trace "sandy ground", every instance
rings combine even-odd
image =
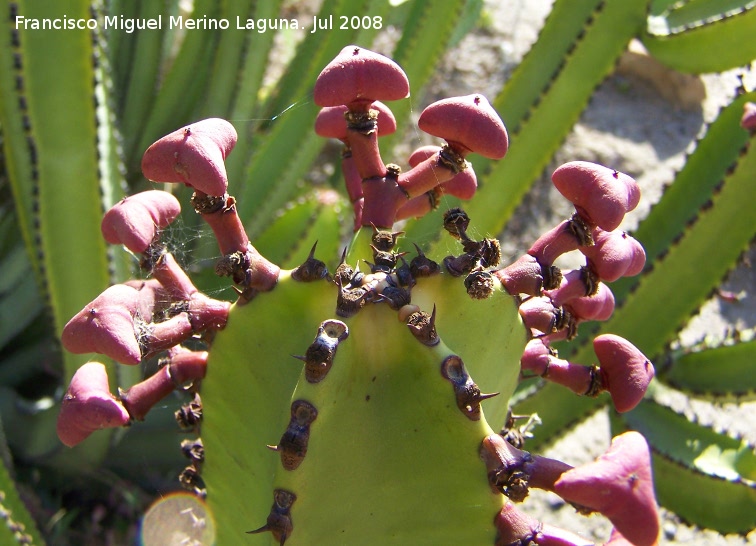
[[[618,73],[607,80],[596,92],[589,106],[559,152],[553,166],[574,159],[590,160],[609,165],[636,177],[643,191],[642,203],[622,226],[630,231],[659,197],[663,186],[683,164],[686,151],[703,128],[733,96],[739,71],[697,78],[671,73],[636,55],[628,54]],[[533,41],[551,4],[551,0],[486,0],[485,8],[490,24],[483,30],[465,38],[448,60],[446,72],[437,76],[436,86],[446,95],[480,92],[492,97]],[[707,335],[722,337],[728,327],[749,328],[756,326],[756,275],[746,259],[726,280],[723,288],[744,293],[745,298],[734,304],[716,298],[708,303],[681,334],[681,341],[689,345]],[[538,235],[570,214],[570,207],[545,177],[523,204],[502,238],[504,255],[520,255]],[[533,492],[524,507],[546,521],[569,529],[599,543],[608,537],[611,527],[608,521],[598,516],[583,518],[553,494]],[[600,412],[550,449],[546,454],[577,465],[591,460],[607,448],[610,437],[607,414]],[[683,398],[671,402],[702,420],[742,434],[756,445],[756,404],[713,408],[707,404],[695,404]],[[750,539],[738,536],[725,536],[689,527],[672,514],[663,511],[662,544],[712,545],[742,545],[756,543],[756,533],[751,533]],[[747,86],[756,87],[756,73],[745,73]],[[747,256],[751,263],[756,259],[756,251],[753,247]]]

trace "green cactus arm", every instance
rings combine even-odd
[[[0,262],[3,273],[0,283],[0,349],[4,348],[33,321],[43,312],[44,306],[34,277],[28,274],[30,266],[23,241],[18,243]]]
[[[641,37],[644,45],[652,55],[669,66],[681,71],[694,73],[717,72],[739,67],[750,63],[756,56],[756,45],[752,38],[756,30],[756,3],[749,0],[742,0],[738,2],[691,2],[683,4],[679,9],[672,9],[667,17],[659,16],[649,18],[649,26]]]
[[[747,0],[691,0],[675,3],[664,0],[660,2],[652,2],[656,5],[651,8],[650,15],[655,16],[664,16],[670,28],[677,28],[685,26],[693,26],[697,24],[703,24],[707,21],[722,19],[726,14],[741,11],[754,2]]]
[[[100,222],[103,210],[119,199],[122,191],[122,179],[114,123],[108,108],[111,100],[106,61],[101,50],[101,36],[88,30],[44,31],[16,29],[11,10],[24,17],[40,19],[61,16],[89,18],[93,7],[86,2],[70,0],[62,2],[3,2],[0,8],[7,16],[0,31],[2,42],[11,46],[2,48],[0,104],[8,171],[19,221],[33,268],[37,273],[57,337],[69,318],[129,267],[121,257],[110,253],[100,234]],[[11,437],[20,456],[51,455],[61,448],[54,433],[56,410],[35,407],[24,418],[27,430],[16,428]],[[111,435],[106,433],[90,439],[77,449],[61,453],[55,464],[71,469],[98,463],[107,451]],[[89,356],[63,354],[63,376],[66,381]],[[133,379],[128,370],[120,378],[121,385],[129,385]],[[4,407],[14,416],[16,405]],[[111,366],[112,378],[118,375]]]
[[[677,2],[677,0],[650,0],[649,5],[649,15],[658,15],[662,13],[666,10],[671,6]]]
[[[109,54],[112,61],[114,69],[113,76],[113,83],[117,89],[126,89],[128,80],[128,72],[127,68],[131,67],[131,56],[133,53],[133,39],[136,37],[132,34],[123,33],[111,28],[106,34],[106,38],[108,42]],[[108,15],[113,14],[122,14],[126,17],[136,17],[137,13],[138,4],[134,2],[130,2],[123,0],[111,0],[108,5]],[[120,94],[117,104],[119,111],[123,106],[123,101],[124,95]]]
[[[656,452],[652,449],[652,458],[654,467],[657,496],[661,504],[678,514],[687,521],[694,522],[699,526],[718,530],[722,533],[748,533],[754,526],[753,516],[756,499],[756,491],[751,487],[735,484],[727,480],[716,478],[694,471]]]
[[[215,340],[208,365],[214,371],[203,380],[202,393],[203,404],[208,408],[203,417],[202,436],[207,455],[202,474],[208,488],[208,503],[215,516],[218,530],[218,544],[232,544],[239,541],[245,530],[254,529],[258,518],[264,517],[270,509],[271,495],[270,485],[277,459],[265,446],[277,441],[288,420],[290,398],[302,367],[292,356],[301,353],[310,343],[324,312],[332,312],[334,304],[333,291],[325,280],[313,283],[298,283],[283,278],[271,293],[262,294],[249,304],[232,308],[226,328]],[[281,336],[281,328],[286,328],[287,335]]]
[[[743,402],[756,399],[756,379],[753,372],[753,367],[756,360],[756,342],[752,331],[739,336],[737,343],[734,338],[714,347],[704,346],[685,351],[679,350],[671,354],[668,361],[663,363],[660,370],[660,376],[666,384],[698,398],[705,398],[717,401]]]
[[[752,446],[741,440],[718,433],[659,403],[643,400],[636,409],[623,417],[628,426],[645,434],[653,448],[656,468],[655,478],[659,501],[673,509],[685,519],[725,533],[736,532],[744,533],[752,529],[756,522],[756,455]],[[700,491],[705,491],[709,502],[701,503]],[[694,493],[693,488],[702,488]]]
[[[120,197],[120,179],[99,178],[103,168],[111,170],[106,175],[119,171],[107,163],[113,156],[110,136],[99,133],[110,120],[100,118],[104,112],[96,107],[96,101],[106,100],[102,72],[95,69],[91,60],[96,54],[89,31],[51,32],[17,31],[8,23],[3,25],[5,38],[10,44],[12,32],[18,32],[19,48],[3,48],[10,55],[16,54],[22,68],[14,69],[5,62],[1,66],[12,69],[1,78],[5,82],[14,82],[19,78],[21,88],[17,90],[3,86],[3,121],[6,149],[14,159],[9,173],[22,224],[29,235],[30,255],[36,269],[42,273],[57,333],[61,331],[66,321],[110,282],[108,254],[99,231],[100,219],[104,208]],[[18,4],[18,12],[26,17],[49,17],[55,13],[88,18],[90,9],[86,3],[71,1],[52,5],[39,2]],[[70,377],[82,357],[67,356],[66,376]],[[16,125],[20,118],[29,129]],[[51,50],[59,53],[54,59],[48,54]],[[89,267],[70,267],[86,262]],[[19,108],[23,98],[27,108]],[[6,2],[4,12],[11,12]]]
[[[236,90],[230,110],[232,119],[250,119],[264,96],[262,83],[267,66],[267,61],[273,45],[273,34],[265,33],[248,33],[244,46],[244,52]],[[282,0],[276,0],[269,2],[254,2],[249,16],[255,19],[276,17],[281,10]],[[239,140],[238,145],[242,146],[245,141]],[[238,135],[246,138],[246,133]]]
[[[5,441],[5,435],[0,424],[0,510],[2,514],[0,524],[0,543],[9,545],[16,544],[21,544],[41,546],[45,544],[34,520],[21,499],[10,471],[11,466],[11,456]]]
[[[484,9],[484,4],[483,0],[467,0],[460,15],[457,20],[457,25],[450,36],[448,47],[453,48],[470,32],[474,30],[482,20]]]
[[[0,56],[0,70],[2,74],[0,81],[0,128],[3,138],[2,142],[5,174],[9,182],[11,196],[15,204],[14,215],[3,214],[4,226],[7,230],[9,240],[14,234],[10,231],[18,221],[18,229],[26,246],[30,251],[30,259],[32,268],[41,285],[42,281],[38,256],[31,251],[35,243],[35,230],[33,226],[34,186],[30,183],[36,166],[36,162],[34,142],[30,140],[23,142],[26,135],[23,107],[28,101],[20,94],[23,84],[23,78],[17,72],[11,47],[4,47]],[[5,0],[0,6],[4,14],[8,14],[7,21],[0,26],[0,40],[6,45],[20,44],[19,34],[10,23],[10,4]]]
[[[483,390],[496,387],[505,403],[514,387],[519,370],[519,356],[526,341],[514,303],[502,292],[486,301],[471,300],[458,280],[441,275],[425,280],[413,289],[413,303],[428,309],[435,303],[438,313],[437,331],[444,341],[433,348],[420,344],[387,305],[370,305],[346,321],[351,333],[339,348],[331,372],[321,383],[311,384],[299,375],[302,368],[290,355],[303,354],[322,320],[335,316],[335,286],[329,282],[299,283],[284,275],[272,292],[261,294],[247,305],[234,307],[227,328],[217,335],[211,356],[213,369],[226,368],[228,373],[210,373],[203,382],[202,399],[206,408],[201,429],[206,456],[201,475],[208,485],[208,504],[216,518],[219,543],[234,542],[245,531],[262,526],[269,511],[273,488],[294,489],[302,502],[292,512],[296,530],[287,543],[314,543],[335,532],[347,543],[437,544],[444,540],[491,543],[495,533],[491,518],[502,506],[503,496],[491,493],[478,452],[483,437],[493,431],[484,419],[473,421],[464,416],[454,402],[453,387],[441,376],[441,363],[457,342],[466,365]],[[311,453],[297,472],[283,471],[278,456],[264,447],[275,444],[285,429],[291,401],[303,398],[322,408],[312,433]],[[346,261],[353,264],[369,254],[370,229],[360,230]],[[363,460],[371,460],[370,475],[391,476],[385,483],[370,485],[368,494],[361,493],[367,485]],[[264,398],[266,402],[250,412],[239,412],[239,401]],[[441,524],[452,519],[466,522],[452,530]],[[250,537],[250,543],[269,543],[270,537]],[[274,335],[284,323],[292,336]],[[334,487],[334,467],[339,467],[339,487]],[[333,510],[332,495],[339,495],[339,510]],[[413,491],[412,495],[398,495],[396,488]],[[509,339],[505,346],[487,341]],[[256,331],[254,340],[240,332]],[[495,399],[482,405],[487,413]],[[474,322],[459,328],[459,320]],[[445,453],[445,457],[434,457],[428,453]]]
[[[200,108],[200,118],[229,116],[232,103],[237,91],[240,69],[244,61],[245,51],[253,32],[237,29],[237,19],[245,23],[256,2],[250,0],[222,3],[220,17],[229,21],[229,28],[220,33],[220,37],[211,66],[211,72],[208,82],[208,87]]]
[[[485,402],[490,426],[501,428],[505,419],[510,396],[514,392],[518,380],[520,356],[527,340],[527,334],[517,311],[515,300],[496,282],[492,296],[481,301],[470,298],[461,280],[445,273],[422,280],[421,289],[412,289],[412,303],[429,313],[436,308],[436,329],[440,337],[448,346],[464,352],[465,366],[481,389],[486,392],[500,392],[500,395]],[[370,228],[362,228],[354,237],[346,263],[358,263],[372,258],[369,246],[371,232]],[[444,247],[450,255],[459,251],[459,243],[447,237],[448,245]]]
[[[519,377],[519,362],[526,340],[526,333],[518,314],[514,299],[499,287],[488,299],[472,302],[459,279],[449,278],[449,275],[440,275],[426,280],[428,286],[413,292],[413,303],[430,312],[435,306],[437,313],[436,327],[440,337],[450,347],[463,352],[465,365],[482,391],[502,393],[484,404],[489,425],[498,431],[503,427],[509,405],[509,393],[513,393]],[[509,340],[502,345],[501,340]]]
[[[112,62],[112,70],[113,85],[119,92],[116,110],[121,114],[123,111],[126,94],[120,92],[128,89],[130,81],[134,75],[134,67],[146,59],[138,59],[137,50],[143,48],[138,43],[141,39],[148,43],[150,39],[141,32],[136,32],[129,33],[117,27],[111,27],[104,30],[108,46],[108,54]],[[151,7],[139,2],[135,2],[128,0],[109,0],[105,6],[104,15],[120,17],[122,15],[124,20],[135,20],[143,14],[154,13],[153,8],[161,5],[164,15],[177,15],[179,8],[179,0],[159,0],[149,4],[156,4]],[[164,29],[160,30],[154,29],[159,34],[169,35],[171,31]],[[150,96],[154,95],[154,89],[150,89]],[[150,71],[149,66],[144,66],[145,71]],[[142,54],[148,53],[142,49]]]
[[[238,79],[229,112],[229,119],[247,122],[261,117],[258,108],[263,97],[262,84],[268,62],[267,61],[273,45],[273,33],[246,33],[246,38],[243,45],[244,55],[239,68]],[[242,179],[244,167],[249,158],[248,153],[237,153],[226,158],[226,166],[229,178],[234,183]],[[276,17],[280,11],[282,0],[267,2],[254,2],[250,16],[254,18],[262,18],[266,19]],[[238,131],[238,139],[236,149],[241,150],[249,150],[253,136],[248,128]]]
[[[290,545],[327,543],[336,537],[344,544],[493,544],[495,533],[491,518],[502,508],[503,496],[491,493],[478,452],[482,438],[493,432],[484,420],[470,421],[455,407],[450,386],[439,373],[441,361],[451,352],[445,345],[429,348],[417,342],[386,306],[370,306],[348,322],[351,336],[340,345],[331,371],[323,383],[312,385],[301,378],[292,398],[308,400],[318,408],[318,419],[313,423],[308,452],[301,466],[293,472],[279,469],[273,486],[294,492],[298,497],[291,514],[295,525]],[[370,478],[391,476],[376,483]]]

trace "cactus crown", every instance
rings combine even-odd
[[[208,119],[183,127],[157,141],[143,154],[142,171],[150,180],[191,185],[194,210],[213,228],[221,253],[215,272],[233,279],[239,298],[233,305],[202,295],[160,243],[160,230],[178,215],[177,205],[166,192],[151,191],[127,198],[106,215],[102,228],[107,240],[141,254],[150,280],[110,287],[67,324],[62,343],[71,352],[98,352],[132,365],[152,355],[165,354],[161,371],[126,391],[110,395],[102,367],[87,363],[72,380],[58,423],[60,439],[71,446],[98,429],[140,421],[151,407],[178,386],[197,393],[193,401],[176,413],[180,426],[203,436],[183,446],[191,462],[181,475],[182,484],[209,502],[225,541],[239,542],[245,533],[267,534],[278,544],[555,544],[585,544],[579,537],[533,520],[518,509],[531,486],[554,491],[587,512],[600,511],[612,521],[618,535],[635,544],[653,544],[659,531],[646,441],[635,432],[618,437],[606,455],[584,471],[522,450],[526,431],[519,434],[507,405],[520,376],[535,374],[589,397],[607,391],[621,413],[637,405],[654,373],[652,365],[627,339],[604,335],[594,341],[599,363],[588,366],[559,359],[551,343],[575,336],[579,322],[609,318],[615,302],[605,282],[640,272],[646,257],[641,246],[617,228],[624,214],[638,204],[639,190],[633,179],[608,167],[583,162],[567,163],[554,172],[554,184],[575,206],[575,215],[538,239],[524,256],[503,267],[498,240],[471,238],[471,220],[461,207],[445,211],[443,223],[452,253],[409,249],[394,224],[438,208],[446,194],[470,199],[477,183],[467,154],[503,159],[509,144],[508,133],[493,106],[480,94],[438,101],[421,112],[419,128],[445,141],[412,155],[408,171],[381,159],[377,138],[395,130],[395,120],[384,102],[405,98],[409,89],[405,73],[391,60],[356,46],[347,46],[322,72],[313,91],[316,103],[324,107],[314,124],[318,133],[343,142],[342,169],[355,220],[355,235],[333,272],[312,251],[299,267],[286,271],[262,256],[247,238],[228,187],[224,161],[236,143],[236,130],[225,120]],[[553,264],[558,255],[574,250],[584,253],[585,267],[563,273]],[[250,505],[228,509],[221,498],[228,487],[250,489]],[[223,409],[229,400],[251,400],[250,414],[232,417]],[[199,338],[211,352],[187,349],[184,342]],[[630,516],[621,508],[626,501],[638,507]],[[232,451],[244,437],[245,453]]]

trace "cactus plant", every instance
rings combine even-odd
[[[202,435],[181,445],[190,460],[180,482],[206,501],[221,543],[498,543],[586,544],[586,540],[538,521],[517,508],[530,486],[554,491],[583,510],[603,512],[613,524],[612,543],[652,544],[658,533],[649,444],[660,501],[694,522],[729,533],[753,527],[752,447],[687,420],[657,401],[668,386],[712,397],[706,357],[718,365],[716,396],[751,392],[739,378],[747,367],[750,343],[722,346],[679,355],[665,348],[755,233],[745,206],[752,163],[749,94],[744,88],[712,126],[659,204],[631,237],[617,230],[623,215],[638,204],[638,186],[624,173],[589,162],[567,163],[552,175],[556,188],[576,206],[574,215],[543,235],[520,257],[503,266],[497,239],[472,235],[498,232],[632,35],[641,35],[652,53],[687,70],[720,70],[751,61],[752,50],[726,45],[753,26],[753,6],[717,15],[652,1],[650,22],[669,21],[644,31],[646,2],[556,2],[537,43],[499,96],[489,103],[481,93],[435,102],[420,114],[419,129],[446,141],[407,161],[408,171],[382,158],[407,116],[407,93],[417,94],[452,36],[456,18],[431,23],[430,8],[462,12],[464,1],[429,7],[416,1],[395,10],[384,2],[369,2],[377,21],[393,21],[405,30],[392,55],[398,64],[351,43],[371,43],[378,25],[348,35],[309,33],[276,90],[268,98],[243,92],[258,85],[269,41],[240,57],[243,33],[189,32],[155,100],[144,100],[161,58],[153,42],[173,37],[146,33],[125,41],[123,34],[94,32],[95,41],[84,44],[81,33],[38,34],[3,27],[14,56],[4,60],[2,125],[17,222],[31,252],[29,258],[64,346],[74,353],[102,352],[102,364],[65,354],[62,404],[29,420],[42,441],[23,442],[12,407],[2,412],[18,456],[79,473],[85,461],[107,464],[111,441],[122,449],[163,425],[151,419],[173,404],[161,401],[177,387],[191,394],[177,414],[183,428]],[[615,438],[607,453],[583,469],[536,455],[533,450],[610,399],[615,409]],[[198,213],[179,216],[185,226],[206,220],[219,244],[196,249],[197,260],[220,255],[213,267],[185,273],[160,236],[180,214],[174,198],[135,179],[140,162],[146,179],[177,184],[171,191]],[[296,185],[324,144],[311,128],[346,145],[341,164],[346,190],[306,190]],[[40,51],[59,47],[65,65],[79,71],[58,75],[69,112],[61,112],[45,91]],[[3,3],[10,16],[38,17],[56,10],[88,17],[81,2],[59,7],[21,2]],[[694,496],[674,490],[685,481],[715,491],[716,510],[699,511]],[[254,112],[278,120],[251,135],[218,118],[248,118]],[[728,55],[705,56],[691,69],[689,33],[699,35],[697,44],[722,44]],[[553,261],[572,249],[584,254],[584,267],[561,274]],[[197,1],[194,12],[229,18],[239,8]],[[695,281],[679,287],[678,275],[692,259],[706,264]],[[514,414],[539,414],[544,424],[534,430],[516,427]],[[97,121],[66,127],[65,135],[49,121],[68,115]],[[234,304],[211,276],[213,270],[237,285]],[[138,365],[164,353],[159,371],[143,380]],[[41,313],[41,304],[28,307],[11,339]],[[630,520],[605,494],[639,506]],[[57,257],[64,248],[69,263],[88,263],[80,278]],[[675,287],[680,301],[660,309],[661,295]],[[314,102],[287,109],[312,84]],[[324,2],[321,14],[352,12],[337,2]],[[337,113],[324,130],[314,105]],[[144,78],[131,81],[121,69],[135,62]],[[122,158],[129,178],[129,197],[121,200]],[[87,50],[99,61],[92,66],[75,62]],[[147,5],[133,8],[146,18],[160,9]],[[129,423],[128,434],[98,430]],[[340,224],[357,228],[347,245]],[[115,120],[120,119],[124,148],[119,150]],[[557,384],[589,397],[568,398]],[[352,209],[354,220],[340,221],[340,209]],[[112,96],[111,75],[125,92]],[[114,206],[100,225],[102,207]],[[23,254],[7,263],[26,265]]]
[[[233,542],[244,513],[253,514],[261,508],[253,500],[233,517],[221,492],[230,486],[257,489],[252,499],[274,497],[266,523],[249,533],[270,531],[275,541],[309,543],[329,541],[420,543],[550,540],[550,532],[536,521],[511,526],[512,501],[522,501],[531,486],[566,492],[564,498],[609,515],[621,534],[637,544],[654,544],[659,531],[648,449],[642,436],[635,433],[633,456],[616,447],[606,456],[630,467],[598,474],[578,493],[562,483],[579,470],[509,447],[491,426],[502,429],[503,403],[493,407],[491,424],[483,417],[482,402],[497,395],[512,398],[526,336],[538,342],[571,329],[571,321],[586,317],[566,315],[561,305],[576,299],[591,299],[603,279],[639,274],[645,258],[603,242],[614,233],[625,213],[638,205],[639,189],[631,177],[594,164],[567,165],[555,171],[554,180],[577,207],[565,230],[588,255],[577,281],[560,283],[557,268],[534,257],[539,267],[518,276],[499,266],[501,255],[497,239],[473,240],[468,234],[471,221],[460,207],[446,211],[443,227],[461,244],[461,253],[442,258],[394,251],[402,234],[391,231],[400,210],[413,198],[437,202],[437,187],[472,169],[466,157],[469,152],[500,160],[508,150],[508,134],[500,117],[480,94],[432,102],[419,116],[419,127],[447,143],[408,171],[383,161],[378,148],[379,114],[372,102],[404,99],[410,86],[402,69],[388,58],[349,44],[322,70],[316,81],[313,100],[324,109],[342,106],[345,183],[356,173],[359,193],[353,203],[357,232],[332,275],[313,249],[301,265],[286,271],[266,260],[251,244],[240,221],[235,198],[228,195],[224,160],[236,144],[236,132],[226,120],[206,119],[159,138],[144,154],[141,170],[149,180],[190,185],[194,209],[213,228],[221,253],[215,273],[232,277],[240,297],[231,308],[199,294],[158,240],[166,207],[171,218],[178,214],[170,195],[150,190],[122,200],[104,216],[103,231],[127,224],[127,234],[110,240],[147,255],[142,261],[159,287],[110,286],[64,326],[62,342],[72,352],[98,352],[129,365],[212,330],[211,353],[179,360],[183,349],[153,376],[112,398],[107,391],[107,377],[101,364],[85,363],[73,377],[58,422],[59,437],[73,446],[95,429],[141,421],[150,407],[186,381],[201,381],[202,423],[191,428],[202,434],[203,455],[183,472],[183,481],[207,501],[218,522],[221,543]],[[551,356],[537,374],[549,380],[570,385],[577,394],[593,396],[609,389],[619,412],[629,411],[639,403],[654,373],[651,363],[631,344],[619,336],[601,336],[594,340],[601,367],[563,366]],[[240,435],[259,448],[281,423],[281,413],[291,415],[278,443],[269,447],[281,455],[267,482],[256,468],[245,471],[227,445]],[[299,358],[304,364],[295,383],[282,360],[302,342],[299,331],[275,340],[264,325],[298,324],[303,334],[319,320],[316,337]],[[260,389],[268,391],[257,419],[228,428],[229,412],[219,409]],[[337,486],[327,487],[338,467],[369,468],[381,485],[365,496],[365,474],[357,472]],[[590,498],[605,486],[617,507],[635,497],[639,508],[629,520],[624,511]],[[553,289],[579,284],[566,295],[543,296],[543,269],[550,271]],[[548,309],[533,315],[520,306],[524,329],[514,308],[542,297]],[[473,378],[483,375],[496,393],[483,394]],[[350,507],[336,513],[328,506],[334,494]],[[439,522],[461,516],[460,526],[439,526]],[[128,233],[147,234],[130,247]],[[423,506],[410,512],[397,498]],[[490,483],[486,485],[481,458],[485,461]],[[262,351],[268,337],[276,345]],[[286,305],[294,293],[298,305]]]

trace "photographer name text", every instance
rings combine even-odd
[[[381,16],[313,16],[311,24],[304,25],[296,18],[243,18],[237,16],[234,22],[224,18],[212,18],[204,16],[199,18],[188,18],[181,16],[159,16],[155,18],[129,18],[122,16],[106,16],[102,19],[90,18],[75,18],[64,15],[59,18],[29,18],[18,15],[15,18],[15,30],[94,30],[99,28],[117,30],[129,33],[146,30],[178,29],[183,30],[244,30],[262,33],[270,31],[308,29],[310,33],[333,30],[358,30],[373,29],[378,30],[383,27],[383,21]]]

